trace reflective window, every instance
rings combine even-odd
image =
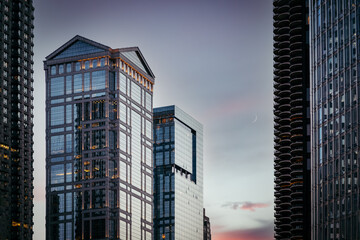
[[[120,73],[120,91],[126,94],[126,76],[124,74]]]
[[[145,95],[146,97],[146,108],[148,111],[152,111],[152,98],[151,93],[150,95],[147,91]]]
[[[56,73],[56,66],[51,66],[51,75],[55,75]]]
[[[68,153],[72,152],[72,134],[67,134],[66,137],[66,153]]]
[[[76,71],[80,71],[81,67],[81,63],[80,62],[76,62],[75,65],[75,69]]]
[[[57,125],[64,124],[64,106],[58,106],[56,107],[51,107],[50,112],[51,124],[49,125],[53,126]]]
[[[70,73],[72,71],[71,67],[72,69],[71,63],[67,63],[69,64],[66,64],[66,69],[67,73]]]
[[[51,97],[63,95],[64,93],[64,77],[58,77],[54,78],[51,78],[50,83],[50,95]]]
[[[86,61],[85,61],[84,65],[85,63],[85,70],[89,69],[90,67],[90,61],[88,60]]]
[[[106,81],[105,70],[101,70],[103,71],[96,71],[92,72],[92,90],[94,90],[105,89],[106,85]]]
[[[68,123],[72,123],[72,105],[66,105],[66,121],[67,125]]]
[[[92,64],[93,68],[99,67],[98,66],[98,61],[96,59],[92,61]]]
[[[72,163],[67,163],[66,166],[66,182],[72,182]]]
[[[51,154],[63,154],[64,152],[64,135],[59,135],[55,136],[51,136],[50,141],[50,150]]]
[[[59,74],[65,73],[64,72],[64,65],[62,64],[60,65],[59,66]]]
[[[72,94],[72,76],[70,75],[71,76],[66,76],[66,94]]]
[[[82,74],[75,74],[74,77],[74,93],[77,93],[82,92]]]
[[[90,73],[85,73],[84,76],[84,91],[89,91],[90,89]]]
[[[52,165],[51,168],[51,177],[50,182],[51,184],[55,184],[64,183],[64,165],[62,164],[58,164],[60,165]]]
[[[133,81],[131,81],[131,98],[136,102],[140,104],[141,104],[141,91],[140,86],[139,86]]]

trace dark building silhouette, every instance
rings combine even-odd
[[[153,188],[152,117],[152,103],[154,76],[138,47],[114,49],[80,36],[76,36],[49,55],[44,63],[46,78],[46,111],[47,115],[46,134],[46,177],[46,239],[118,239],[127,240],[134,239],[153,240]]]
[[[0,224],[0,239],[32,239],[33,231],[33,124],[33,19],[34,8],[32,4],[32,0],[0,0],[0,6],[0,109]]]
[[[183,240],[195,240],[202,239],[203,235],[203,131],[202,125],[189,115],[176,106],[168,106],[164,107],[154,108],[154,171],[154,239]]]
[[[359,180],[359,116],[360,112],[359,101],[360,79],[359,75],[360,65],[360,23],[359,19],[360,1],[333,1],[325,0],[323,1],[310,1],[311,36],[310,34],[312,105],[312,182],[312,239],[322,240],[333,239],[360,239]]]
[[[203,224],[204,222],[203,229],[203,240],[211,240],[211,227],[209,217],[206,216],[205,211],[205,207],[203,210]]]
[[[308,1],[286,0],[273,0],[274,40],[274,143],[275,153],[274,163],[275,173],[275,239],[310,239],[310,228],[311,224],[310,211],[310,183],[310,103],[309,56],[309,36]]]

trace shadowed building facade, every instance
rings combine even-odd
[[[76,36],[49,55],[44,63],[46,78],[46,110],[47,116],[46,145],[46,239],[112,239],[133,240],[138,239],[153,240],[152,214],[153,210],[152,183],[153,176],[152,151],[152,96],[154,76],[140,51],[137,47],[129,48],[113,49],[80,36]]]
[[[154,239],[187,240],[197,240],[203,238],[203,141],[203,129],[202,125],[189,115],[176,106],[168,106],[154,109],[154,172]]]
[[[312,115],[312,190],[312,238],[317,240],[334,239],[360,239],[359,182],[359,101],[360,39],[360,2],[352,0],[344,1],[326,1],[311,1],[310,9],[311,27],[310,35],[311,39]]]
[[[0,0],[0,104],[0,212],[0,239],[32,239],[33,231],[33,115],[33,22],[34,19],[33,14],[34,10],[32,0]]]
[[[308,1],[286,0],[273,0],[274,36],[274,123],[274,142],[275,194],[275,239],[310,239],[310,187],[311,183],[310,178],[310,111],[309,48]]]
[[[203,240],[211,240],[211,227],[209,217],[208,218],[205,214],[205,209],[204,207],[203,212]]]

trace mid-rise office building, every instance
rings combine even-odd
[[[189,115],[176,106],[168,106],[154,109],[154,171],[154,239],[187,240],[197,240],[203,238],[203,132],[203,128],[201,124]]]
[[[34,8],[32,4],[33,0],[0,0],[0,110],[0,219],[0,239],[32,239],[33,231],[33,121],[33,19]]]
[[[323,1],[310,1],[311,38],[311,54],[312,122],[312,233],[312,239],[322,240],[333,239],[360,239],[359,180],[359,92],[360,88],[359,81],[360,59],[359,55],[360,33],[359,19],[360,1],[335,1],[325,0]]]
[[[114,49],[80,36],[76,36],[45,58],[44,64],[46,79],[46,200],[46,239],[92,239],[153,240],[153,205],[152,122],[152,103],[154,76],[138,47]]]
[[[275,179],[275,239],[310,239],[310,226],[311,222],[310,213],[311,182],[310,177],[310,103],[309,52],[309,36],[308,1],[295,1],[273,0],[274,38],[274,136],[275,159],[274,157]]]

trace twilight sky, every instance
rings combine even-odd
[[[273,240],[273,153],[272,42],[272,0],[151,0],[135,0],[131,1],[115,0],[34,0],[35,11],[34,84],[34,124],[35,193],[34,206],[34,239],[40,240],[45,239],[45,82],[43,64],[44,58],[77,34],[113,48],[138,46],[156,77],[154,91],[154,107],[176,104],[204,125],[204,206],[211,221],[213,240]]]

